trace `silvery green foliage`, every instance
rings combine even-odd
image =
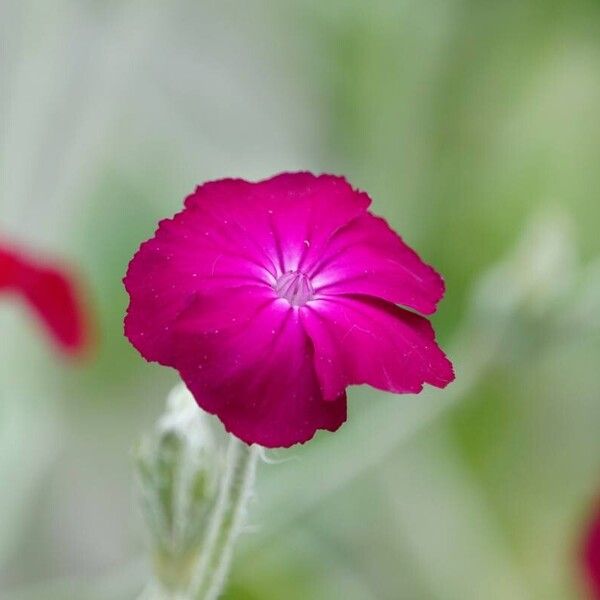
[[[572,233],[573,225],[568,215],[557,210],[553,211],[547,209],[532,216],[517,241],[515,248],[498,263],[492,267],[483,275],[474,292],[474,312],[487,319],[516,311],[533,320],[546,317],[548,313],[567,298],[572,290],[574,275],[579,267],[577,254]]]
[[[191,395],[184,385],[180,384],[169,394],[165,413],[158,421],[153,432],[142,440],[136,452],[136,463],[143,510],[152,546],[155,576],[160,587],[173,591],[186,588],[203,542],[209,520],[219,493],[219,483],[225,467],[225,451],[224,436],[205,412],[199,409]]]

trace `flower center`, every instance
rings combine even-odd
[[[314,298],[314,291],[309,279],[305,274],[299,271],[290,271],[281,275],[277,280],[275,286],[275,290],[279,297],[285,299],[293,306],[302,306]]]

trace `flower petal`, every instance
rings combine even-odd
[[[12,291],[22,296],[41,321],[53,339],[64,352],[71,354],[81,351],[88,341],[86,318],[75,285],[65,270],[49,265],[43,264],[9,248],[0,248],[0,290]]]
[[[385,301],[365,296],[338,296],[313,302],[301,313],[304,326],[315,346],[315,365],[323,393],[326,399],[334,398],[350,384],[368,384],[379,389],[399,393],[416,393],[421,391],[424,383],[443,388],[454,379],[452,365],[435,342],[433,329],[427,320]]]
[[[226,221],[232,228],[237,229],[239,243],[247,243],[250,239],[255,247],[260,247],[268,256],[270,264],[280,273],[310,268],[321,256],[326,242],[338,229],[365,212],[371,202],[367,195],[352,188],[344,178],[330,175],[317,176],[306,172],[294,173],[285,173],[254,184],[233,179],[211,182],[199,187],[196,192],[186,199],[186,206],[196,208],[212,215],[217,223]]]
[[[377,297],[412,308],[420,313],[429,314],[435,312],[437,304],[444,294],[444,283],[439,274],[431,267],[424,263],[416,253],[392,230],[384,219],[365,213],[341,229],[331,238],[327,247],[327,252],[320,263],[316,265],[310,276],[316,293],[332,295],[347,294],[363,294]]]
[[[580,552],[581,565],[586,584],[589,590],[590,598],[600,599],[600,503],[597,504],[594,513],[585,533],[582,546]]]
[[[219,417],[230,432],[248,443],[257,443],[267,447],[286,447],[309,440],[318,429],[336,430],[346,419],[346,397],[343,389],[331,403],[323,400],[315,370],[313,346],[299,322],[298,312],[285,301],[260,288],[241,286],[224,292],[199,294],[177,321],[174,337],[176,350],[173,363],[201,407]]]
[[[262,262],[247,247],[240,246],[222,223],[216,223],[212,217],[195,209],[186,209],[172,218],[161,222],[155,236],[143,244],[130,262],[124,283],[130,297],[130,302],[125,320],[125,334],[145,358],[167,364],[171,362],[172,325],[181,312],[185,309],[199,291],[224,288],[245,283],[252,283],[258,286],[265,285],[266,280],[272,277]]]

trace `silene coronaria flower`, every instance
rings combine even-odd
[[[584,583],[586,591],[589,595],[590,600],[600,600],[600,502],[597,502],[589,523],[586,523],[586,528],[580,553],[581,568],[584,578]]]
[[[16,296],[25,302],[49,334],[51,339],[61,351],[69,355],[78,354],[86,348],[88,341],[88,324],[81,297],[71,276],[64,267],[37,259],[11,245],[0,243],[0,293]]]
[[[418,393],[425,383],[442,388],[454,379],[452,366],[435,342],[433,328],[423,316],[433,313],[444,292],[443,280],[383,220],[367,211],[371,199],[339,177],[306,173],[285,173],[257,183],[230,179],[205,183],[186,199],[183,211],[160,223],[154,237],[143,243],[131,261],[124,282],[131,299],[125,321],[125,334],[145,359],[176,368],[201,407],[219,417],[228,431],[246,442],[281,448],[309,440],[318,429],[336,430],[346,419],[346,387],[360,383],[396,393]]]

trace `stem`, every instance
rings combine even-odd
[[[226,471],[222,481],[218,499],[209,523],[205,540],[200,557],[189,587],[189,600],[216,600],[220,595],[230,567],[234,545],[243,525],[247,504],[252,492],[259,449],[255,446],[249,446],[231,435],[228,448]]]

